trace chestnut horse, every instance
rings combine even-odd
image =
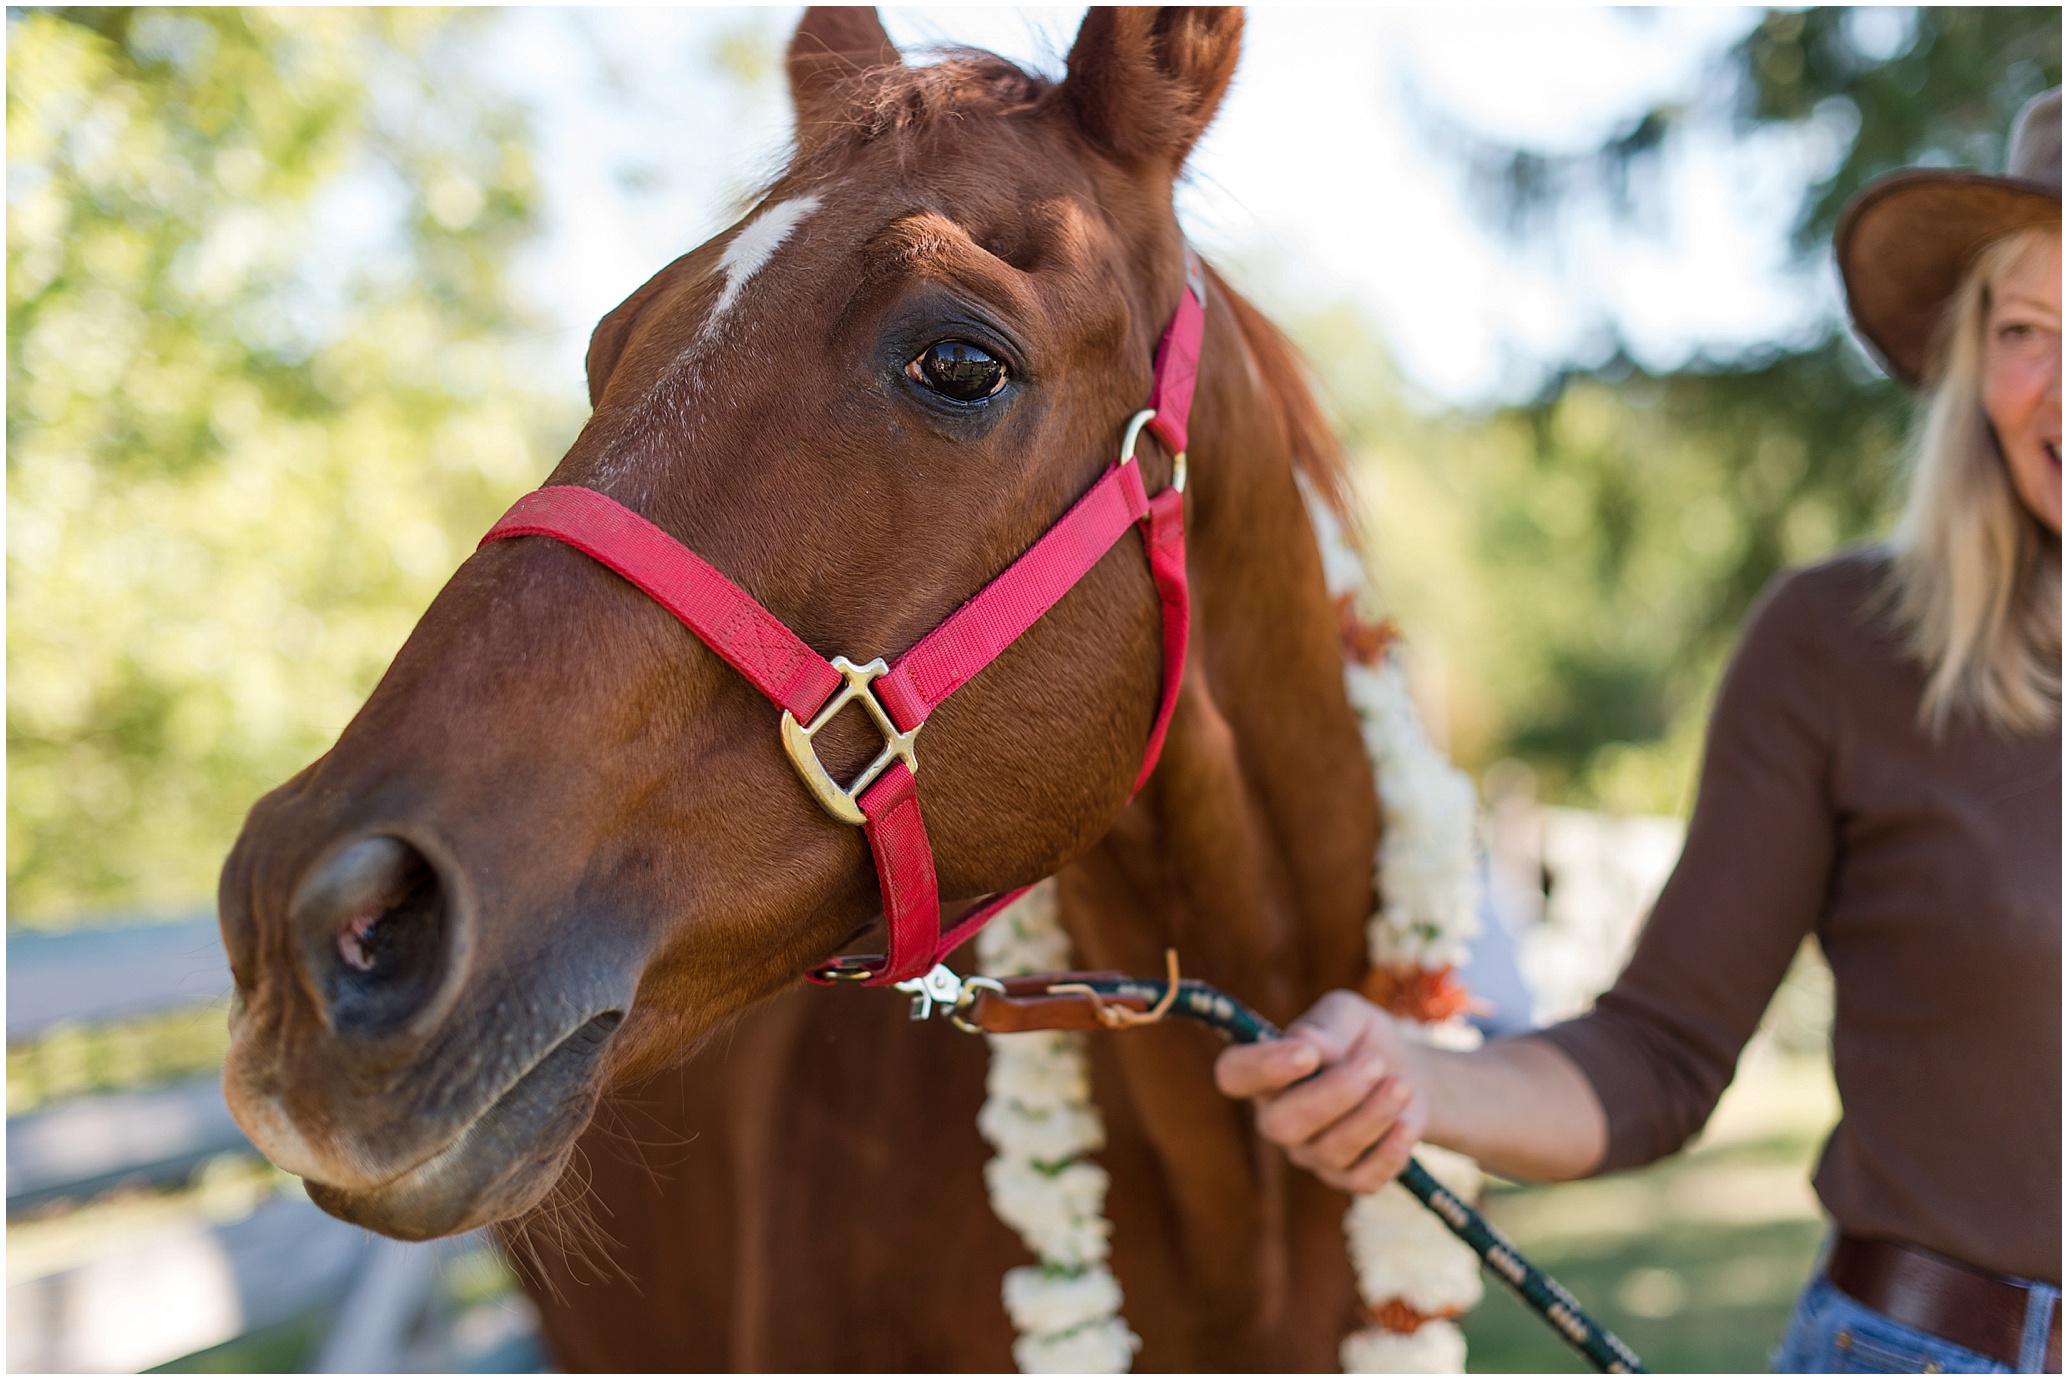
[[[1029,1256],[987,1209],[977,1121],[987,1050],[886,991],[804,986],[799,974],[866,935],[881,910],[864,835],[825,814],[792,775],[768,701],[650,599],[569,546],[535,537],[491,543],[460,566],[332,750],[255,806],[221,880],[221,918],[238,988],[225,1090],[252,1140],[334,1214],[400,1238],[434,1237],[489,1223],[579,1219],[573,1251],[538,1251],[533,1281],[554,1359],[571,1369],[1009,1369],[1000,1276]],[[788,53],[798,132],[794,161],[742,224],[669,265],[598,325],[587,357],[593,415],[550,481],[596,489],[642,514],[748,590],[822,655],[892,656],[934,626],[1042,534],[1111,462],[1185,278],[1171,185],[1234,75],[1242,23],[1236,11],[1092,9],[1056,84],[972,51],[906,68],[870,10],[810,11]],[[1140,540],[1125,535],[1072,592],[928,720],[917,781],[949,903],[1059,874],[1062,917],[1083,966],[1157,973],[1163,951],[1281,1022],[1361,974],[1379,811],[1341,676],[1336,623],[1295,475],[1340,493],[1339,459],[1282,337],[1213,277],[1188,461],[1193,637],[1160,769],[1130,801],[1162,677],[1159,603]],[[1210,1080],[1217,1039],[1197,1029],[1162,1027],[1093,1041],[1117,1273],[1145,1369],[1329,1369],[1358,1312],[1336,1194],[1287,1166]],[[851,713],[819,739],[843,780],[876,751],[877,733]],[[1173,457],[1150,441],[1142,454],[1151,492],[1170,482]]]

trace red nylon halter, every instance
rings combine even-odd
[[[808,976],[881,986],[916,977],[944,958],[1026,888],[985,900],[943,934],[932,850],[919,809],[912,743],[931,711],[999,655],[1084,577],[1129,527],[1140,525],[1163,612],[1163,675],[1159,703],[1135,791],[1156,766],[1182,678],[1189,622],[1182,514],[1187,424],[1204,328],[1205,282],[1201,265],[1186,249],[1186,289],[1159,346],[1149,407],[1129,425],[1119,461],[1017,560],[891,665],[824,659],[753,598],[656,525],[600,493],[580,486],[550,486],[522,497],[480,542],[530,535],[553,537],[596,559],[654,599],[783,710],[783,743],[807,788],[829,814],[863,828],[877,869],[889,937],[888,954],[875,958],[837,957]],[[823,770],[811,736],[851,700],[861,704],[885,738],[885,747],[852,787],[843,788]],[[1173,484],[1151,499],[1146,492],[1132,444],[1144,422],[1178,456]]]

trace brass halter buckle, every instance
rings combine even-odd
[[[858,801],[859,796],[895,760],[902,760],[910,772],[917,773],[914,745],[920,727],[901,733],[870,687],[872,681],[890,669],[880,657],[858,667],[843,656],[835,656],[830,664],[846,681],[842,689],[829,699],[808,725],[803,725],[786,709],[781,718],[781,742],[799,776],[818,803],[833,817],[858,828],[866,822]],[[827,773],[815,750],[813,739],[850,702],[858,700],[884,739],[884,748],[848,787],[843,787]]]

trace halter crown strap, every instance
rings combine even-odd
[[[481,543],[532,534],[562,541],[616,572],[653,599],[784,711],[783,742],[807,787],[830,814],[863,827],[878,874],[889,938],[888,954],[873,960],[838,959],[809,976],[885,985],[926,973],[1026,888],[983,901],[943,935],[936,874],[916,790],[913,739],[935,707],[984,668],[1088,574],[1130,526],[1140,526],[1162,609],[1163,675],[1159,702],[1135,790],[1145,783],[1158,761],[1182,677],[1190,621],[1182,516],[1186,427],[1204,329],[1204,271],[1188,246],[1186,290],[1158,348],[1151,406],[1129,430],[1130,441],[1143,420],[1178,456],[1173,484],[1150,498],[1135,456],[1126,453],[1031,548],[891,665],[827,661],[745,591],[657,526],[594,489],[555,485],[524,496],[484,535]],[[826,773],[811,744],[813,733],[851,700],[861,701],[885,739],[885,748],[853,787],[843,788]]]

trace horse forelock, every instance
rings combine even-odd
[[[856,145],[895,135],[924,132],[963,116],[1011,116],[1040,109],[1056,89],[1054,83],[986,50],[946,45],[933,50],[940,60],[923,65],[873,69],[848,79],[843,107],[845,118],[832,124],[829,138],[800,151],[791,174],[835,162]]]

